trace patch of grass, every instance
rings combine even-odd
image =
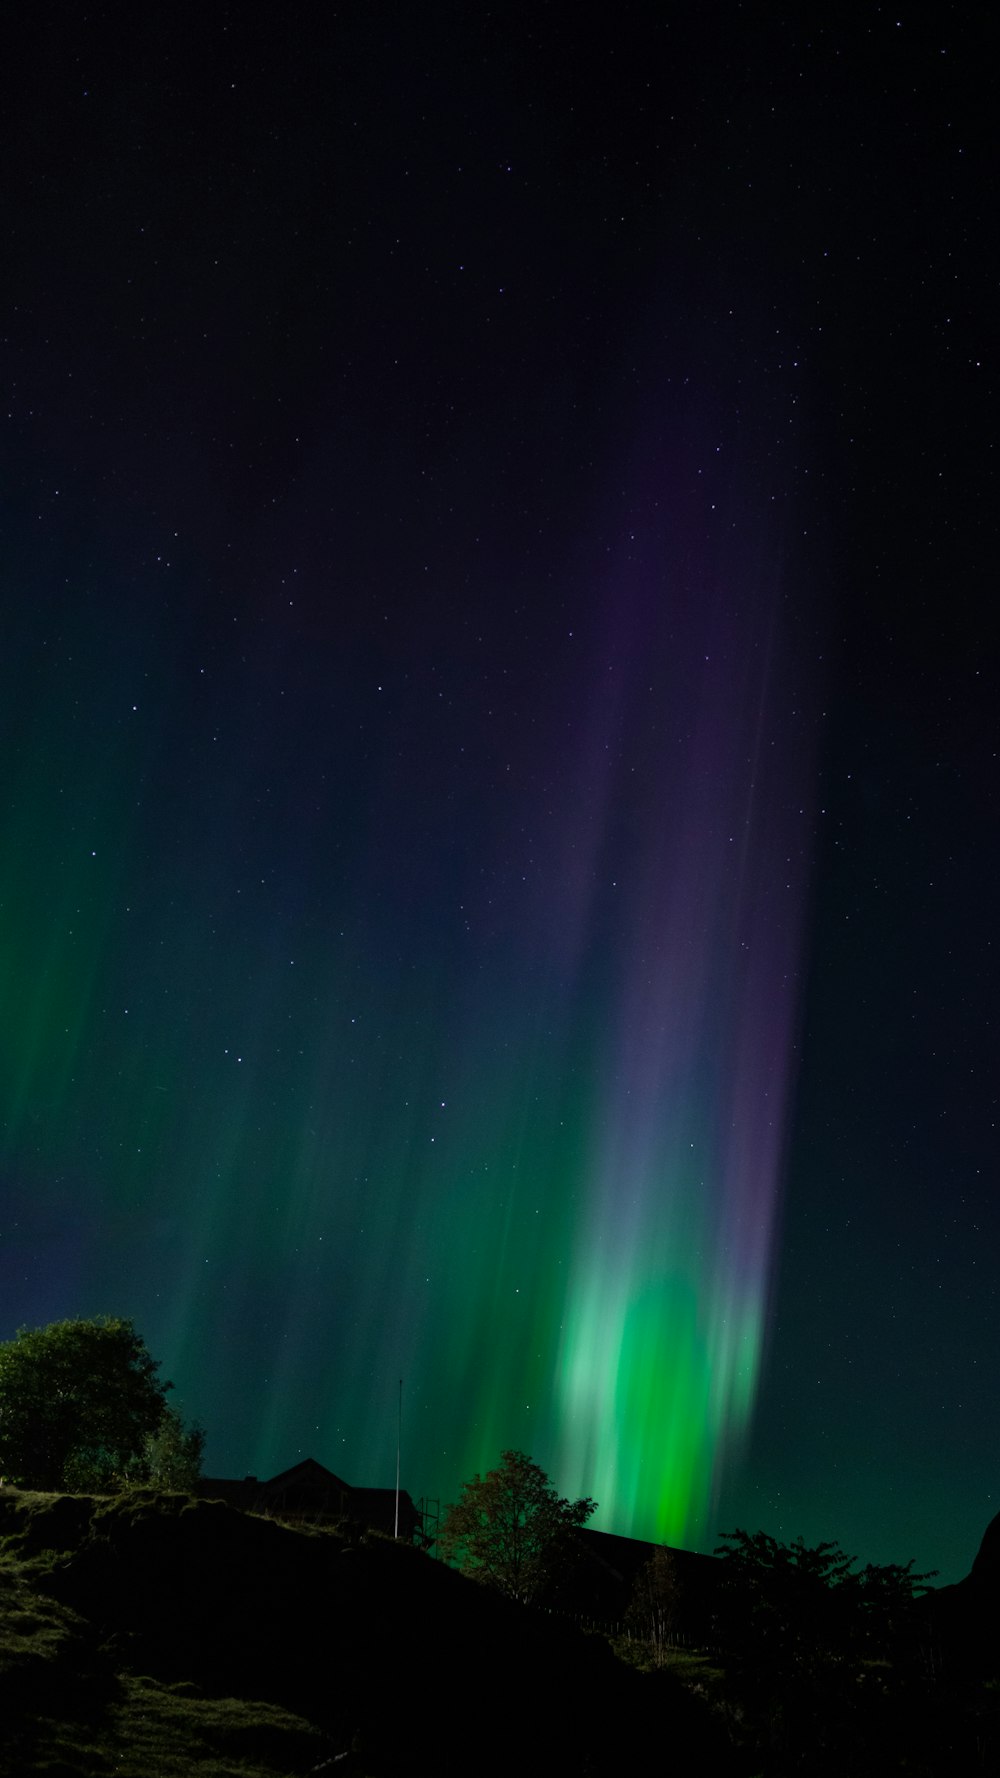
[[[724,1677],[722,1669],[712,1663],[711,1658],[703,1651],[670,1645],[655,1645],[637,1638],[622,1636],[611,1638],[611,1645],[617,1657],[627,1665],[645,1672],[666,1671],[685,1684],[706,1685],[710,1678],[721,1681]]]
[[[57,1673],[66,1684],[75,1672],[83,1673],[92,1666],[88,1627],[74,1611],[33,1589],[26,1566],[0,1558],[0,1693],[8,1719],[24,1708],[37,1691],[47,1691]]]
[[[0,1489],[0,1551],[25,1555],[34,1555],[44,1552],[64,1553],[77,1548],[87,1536],[96,1503],[92,1497],[17,1490],[7,1487]]]
[[[19,1769],[51,1778],[173,1778],[291,1778],[306,1773],[331,1756],[331,1745],[314,1727],[272,1705],[229,1698],[207,1699],[191,1695],[190,1688],[162,1686],[148,1677],[132,1676],[123,1678],[116,1699],[97,1721],[88,1722],[61,1715],[40,1717],[32,1724],[30,1737],[21,1736],[16,1748],[21,1760],[31,1759]]]
[[[118,1778],[185,1778],[194,1772],[201,1778],[290,1778],[291,1774],[306,1773],[335,1751],[316,1727],[270,1703],[228,1698],[203,1698],[187,1685],[168,1686],[142,1675],[124,1680],[124,1697],[109,1713],[108,1734]]]
[[[92,1626],[67,1606],[34,1589],[37,1563],[22,1563],[0,1557],[0,1710],[4,1747],[4,1770],[53,1778],[188,1778],[287,1778],[309,1771],[336,1751],[316,1727],[276,1705],[264,1701],[206,1697],[189,1681],[165,1684],[145,1676],[117,1672],[115,1644],[98,1645]]]
[[[0,1560],[0,1715],[5,1751],[11,1763],[3,1769],[12,1772],[45,1772],[52,1778],[78,1773],[99,1778],[105,1769],[98,1728],[117,1683],[109,1663],[97,1648],[89,1624],[68,1607],[34,1590],[31,1564],[20,1564],[8,1557]],[[53,1732],[63,1727],[80,1746],[82,1764],[49,1746]]]

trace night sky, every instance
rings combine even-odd
[[[270,1474],[310,1454],[358,1485],[393,1484],[398,1378],[404,1378],[403,1485],[444,1502],[506,1446],[528,1450],[565,1494],[597,1497],[599,1528],[708,1550],[734,1524],[962,1575],[1000,1502],[996,980],[997,806],[995,367],[997,275],[991,84],[998,48],[986,8],[617,7],[596,23],[537,4],[246,8],[25,8],[9,25],[0,79],[2,417],[0,736],[0,1330],[99,1313],[131,1315],[208,1438],[209,1474]]]

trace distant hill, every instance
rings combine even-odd
[[[968,1579],[979,1586],[1000,1590],[1000,1514],[997,1514],[987,1527]]]
[[[975,1670],[982,1674],[1000,1674],[1000,1514],[987,1527],[970,1573],[960,1582],[932,1591],[925,1603],[935,1642],[937,1658],[946,1670],[957,1668]]]

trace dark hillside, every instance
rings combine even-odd
[[[508,1603],[407,1546],[372,1535],[352,1543],[332,1532],[297,1530],[190,1497],[141,1492],[109,1500],[9,1493],[0,1496],[6,1631],[0,1685],[11,1778],[36,1771],[73,1775],[113,1773],[307,1773],[354,1750],[329,1770],[391,1775],[422,1767],[436,1772],[613,1773],[651,1746],[670,1747],[675,1770],[701,1765],[716,1734],[713,1723],[679,1687],[651,1687],[619,1664],[603,1641]]]

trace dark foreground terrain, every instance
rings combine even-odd
[[[843,1595],[820,1586],[795,1596],[774,1589],[781,1572],[752,1575],[734,1590],[726,1564],[695,1564],[679,1603],[691,1629],[687,1649],[630,1638],[585,1634],[570,1621],[514,1605],[409,1546],[366,1532],[290,1527],[216,1501],[149,1491],[97,1498],[0,1490],[0,1778],[293,1778],[319,1772],[358,1778],[475,1774],[480,1778],[617,1778],[645,1770],[740,1777],[953,1778],[954,1773],[996,1772],[1000,1758],[1000,1638],[997,1630],[1000,1518],[990,1528],[969,1579],[918,1601],[875,1635],[868,1618],[843,1617]]]
[[[691,1770],[713,1744],[725,1767],[728,1741],[710,1712],[673,1680],[666,1688],[618,1662],[606,1641],[492,1595],[411,1547],[372,1535],[354,1538],[323,1529],[295,1529],[188,1496],[138,1492],[111,1499],[5,1492],[0,1495],[0,1770],[9,1778],[44,1772],[52,1778],[180,1778],[275,1778],[320,1771],[386,1777],[407,1773],[619,1774],[653,1746],[670,1755],[673,1770]]]

